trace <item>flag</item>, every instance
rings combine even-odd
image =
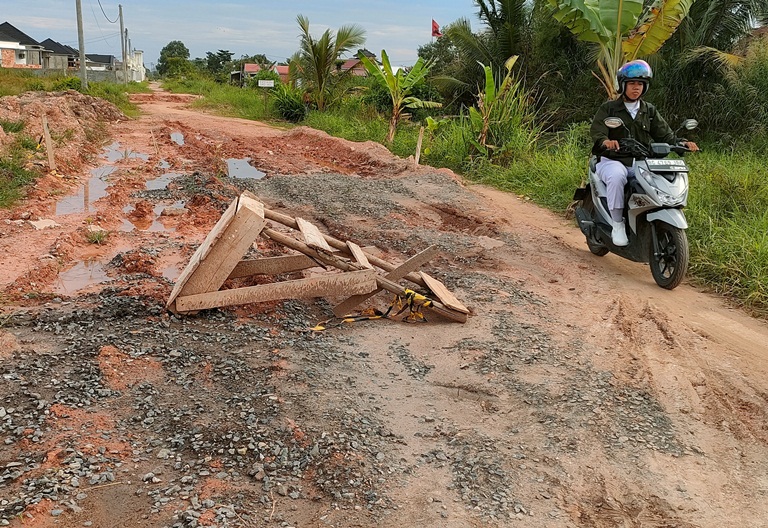
[[[440,28],[437,22],[433,19],[432,20],[432,37],[441,37],[442,33],[440,32]]]

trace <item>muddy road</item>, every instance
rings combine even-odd
[[[510,194],[464,182],[456,175],[393,157],[381,145],[351,143],[303,128],[285,131],[244,120],[205,115],[188,107],[192,98],[157,92],[134,96],[142,116],[131,120],[75,93],[0,98],[0,118],[27,119],[29,135],[36,135],[39,116],[47,113],[56,145],[57,172],[41,178],[24,201],[0,216],[0,525],[44,527],[289,527],[678,527],[768,526],[768,325],[685,283],[672,293],[655,286],[647,266],[590,254],[575,225]],[[424,323],[406,323],[397,318],[345,323],[317,333],[309,329],[329,317],[336,299],[267,302],[176,317],[164,309],[175,280],[229,203],[247,189],[274,210],[308,219],[333,236],[378,248],[385,260],[400,262],[437,243],[441,255],[422,268],[441,280],[473,311],[465,325],[431,317]],[[251,255],[280,255],[284,249],[260,238]],[[392,299],[381,293],[365,305],[385,309]],[[39,153],[30,163],[46,164],[48,158]]]

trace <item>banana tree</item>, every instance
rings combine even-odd
[[[388,88],[392,100],[393,108],[386,140],[390,144],[393,140],[398,122],[406,115],[405,108],[436,108],[442,106],[441,103],[422,100],[410,95],[415,85],[426,77],[432,64],[425,62],[423,58],[419,58],[412,68],[406,73],[401,69],[394,73],[386,52],[381,50],[382,64],[381,68],[373,61],[361,52],[357,55],[371,76]]]
[[[601,74],[600,81],[611,98],[617,95],[616,71],[627,61],[656,53],[676,30],[688,13],[694,0],[655,0],[643,2],[643,0],[548,0],[554,10],[553,16],[567,27],[579,40],[595,43],[599,49],[597,64]]]

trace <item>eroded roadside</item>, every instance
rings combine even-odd
[[[766,518],[767,394],[761,386],[765,368],[734,340],[722,342],[714,322],[704,332],[699,322],[716,315],[727,332],[741,325],[759,337],[768,330],[686,285],[672,296],[656,292],[646,270],[589,255],[561,221],[511,197],[467,187],[452,175],[389,157],[379,146],[350,144],[307,131],[265,133],[247,122],[202,116],[149,99],[144,117],[112,126],[122,152],[148,154],[115,160],[116,171],[108,175],[110,194],[93,202],[95,210],[61,215],[59,231],[31,231],[27,224],[10,224],[1,240],[6,250],[30,234],[29,254],[53,256],[2,276],[8,302],[3,310],[0,421],[4,442],[0,447],[0,522],[29,526],[356,526],[473,526],[612,527],[617,525],[698,527],[759,524]],[[379,248],[396,261],[437,243],[442,255],[424,268],[447,284],[474,312],[465,326],[432,318],[422,325],[380,320],[343,325],[319,334],[308,330],[331,312],[328,300],[267,303],[185,317],[170,316],[163,308],[175,276],[233,197],[246,188],[281,212],[310,219],[332,235]],[[56,278],[89,254],[102,265],[103,277],[67,294],[56,289]],[[248,158],[267,178],[214,178],[227,158]],[[60,195],[43,193],[8,216],[48,214]],[[94,219],[111,232],[108,242],[95,248],[77,234]],[[279,248],[261,240],[259,254],[274,254]],[[157,214],[157,207],[176,209],[173,215]],[[383,308],[391,300],[381,294],[375,303]],[[68,250],[47,253],[55,243]]]

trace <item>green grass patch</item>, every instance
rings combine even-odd
[[[5,150],[0,157],[0,207],[6,208],[12,205],[23,196],[24,188],[36,178],[37,174],[25,168],[25,163],[29,149],[24,147],[25,142],[19,137],[15,143]],[[32,151],[38,144],[32,140]]]
[[[22,131],[25,125],[24,121],[13,121],[2,119],[0,119],[0,128],[6,133],[17,133]]]

